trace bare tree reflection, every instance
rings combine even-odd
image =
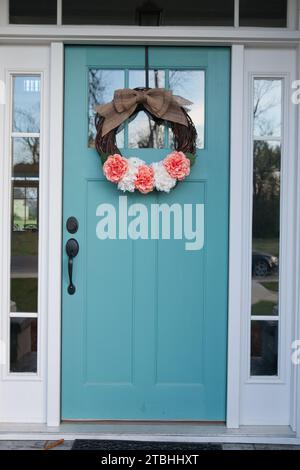
[[[280,185],[280,146],[271,144],[266,141],[256,141],[254,147],[254,161],[253,184],[253,238],[279,238],[279,233]]]
[[[96,133],[95,126],[94,122],[95,116],[94,108],[96,104],[101,104],[105,102],[104,98],[106,89],[108,85],[108,77],[104,70],[98,69],[90,69],[89,72],[89,130],[88,143],[89,147],[94,146],[94,142]]]
[[[278,80],[256,80],[254,90],[254,113],[255,133],[264,136],[269,136],[273,135],[278,123],[275,122],[276,113],[276,109],[280,103],[281,97],[280,89]],[[273,110],[273,117],[270,112]]]
[[[15,111],[14,126],[15,132],[26,133],[34,133],[38,126],[37,118],[33,112],[22,109],[17,108]],[[37,164],[39,161],[39,139],[36,137],[26,137],[22,136],[22,142],[26,150],[27,146],[27,152],[22,153],[22,163],[33,164]]]
[[[275,238],[279,237],[280,182],[280,165],[281,155],[279,143],[269,141],[264,139],[254,141],[254,161],[253,184],[253,237],[265,238],[270,237]],[[281,92],[280,80],[256,80],[254,88],[254,121],[255,127],[254,132],[264,137],[272,136],[277,127],[276,118],[278,114],[278,107],[280,110]]]

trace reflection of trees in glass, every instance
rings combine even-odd
[[[169,73],[169,77],[170,89],[172,89],[173,90],[175,94],[180,94],[185,97],[190,94],[191,90],[189,90],[189,86],[191,85],[191,71],[175,70],[170,70]]]
[[[266,238],[270,237],[275,238],[279,238],[280,196],[280,146],[264,141],[255,141],[254,146],[254,161],[253,184],[253,238]]]
[[[13,124],[13,128],[14,132],[33,133],[39,133],[39,104],[34,105],[29,108],[21,107],[15,107],[14,112]]]
[[[144,117],[140,120],[138,128],[136,143],[129,146],[141,148],[164,148],[164,129],[163,125],[160,125],[151,118],[146,112],[141,115]]]
[[[98,69],[90,69],[89,72],[89,134],[88,138],[89,146],[93,145],[95,137],[95,126],[94,121],[95,117],[94,106],[105,102],[104,98],[105,94],[105,90],[108,85],[108,77],[104,70]]]
[[[164,148],[164,126],[156,123],[147,114],[147,119],[141,120],[141,125],[137,133],[137,142],[136,146],[140,148]],[[184,97],[190,96],[191,92],[190,87],[193,87],[194,83],[194,79],[192,75],[194,71],[170,70],[169,73],[169,81],[170,87],[174,92],[174,94],[178,94]],[[152,74],[154,87],[160,87],[160,77],[159,75],[161,71],[155,69]],[[170,146],[173,147],[173,137],[171,132],[170,135]],[[198,141],[198,146],[202,148],[201,140]],[[192,108],[186,108],[189,113]]]
[[[22,116],[21,122],[24,124],[20,124],[20,119],[17,116],[14,120],[14,126],[15,132],[26,133],[31,133],[36,132],[37,125],[36,118],[32,112],[22,109],[18,109],[15,111],[15,115]],[[39,160],[39,139],[35,137],[22,137],[20,140],[25,148],[25,154],[28,159],[28,156],[32,157],[30,164],[37,164]],[[23,163],[25,163],[24,159],[22,158]],[[26,147],[28,151],[26,153]]]
[[[174,93],[190,100],[193,104],[185,109],[190,114],[194,114],[194,122],[197,132],[197,148],[204,148],[204,135],[203,131],[204,111],[204,72],[200,70],[169,70],[169,79],[170,87]],[[172,135],[170,140],[172,143]]]
[[[130,147],[147,148],[164,148],[164,126],[159,124],[152,119],[149,114],[145,113],[140,113],[136,119],[136,122],[132,121],[131,128],[129,131],[130,134],[129,139],[130,140],[129,145]],[[161,86],[161,71],[157,70],[152,70],[150,77],[152,82],[150,86],[157,88]]]
[[[281,132],[278,126],[280,126],[280,115],[281,93],[281,80],[271,80],[257,79],[254,83],[254,131],[256,136],[271,136]]]

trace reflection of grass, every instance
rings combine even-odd
[[[264,286],[267,289],[274,292],[278,292],[278,285],[279,283],[275,281],[276,282],[260,282],[260,284]]]
[[[37,285],[38,281],[37,278],[21,278],[17,279],[11,279],[11,300],[16,303],[17,311],[22,312],[30,312],[34,313],[37,312]]]
[[[12,232],[12,256],[21,255],[37,255],[38,249],[38,232],[21,232],[15,231],[17,232]]]
[[[25,225],[32,224],[36,225],[37,223],[37,222],[36,218],[30,219],[26,219],[16,216],[16,214],[14,214],[14,224],[19,225],[20,228],[24,228],[23,227],[25,223]]]
[[[276,302],[268,301],[263,301],[260,301],[252,306],[252,315],[273,315],[273,309],[276,304]]]
[[[278,239],[274,238],[275,239],[268,238],[270,239],[253,239],[253,250],[256,251],[272,254],[272,255],[277,256],[279,255],[279,243]]]

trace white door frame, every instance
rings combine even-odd
[[[47,382],[46,421],[48,426],[59,426],[60,422],[61,366],[61,280],[62,186],[63,124],[63,93],[64,57],[64,45],[61,41],[50,43],[50,100],[49,153],[49,170],[48,174],[49,188],[48,198],[49,202],[48,210],[49,228],[51,232],[49,237],[48,292],[48,331],[47,354]],[[241,366],[240,352],[241,348],[241,326],[243,266],[240,261],[243,256],[243,213],[245,208],[243,199],[236,196],[242,194],[242,187],[244,164],[241,156],[245,152],[243,134],[243,122],[241,118],[244,107],[244,45],[232,44],[231,117],[231,154],[230,173],[231,177],[230,196],[229,289],[228,330],[227,427],[236,428],[240,426]],[[300,389],[300,373],[297,367],[294,373],[294,411],[295,421],[294,425],[300,437],[300,400],[296,398]],[[297,252],[298,267],[295,271],[297,284],[300,288],[299,270],[300,262],[300,252],[299,248]],[[298,189],[298,214],[300,214],[300,189]],[[297,334],[300,339],[300,321],[297,321]],[[297,305],[298,319],[300,311],[300,297]],[[123,41],[124,45],[130,43],[124,36]],[[173,44],[185,44],[178,39]],[[298,168],[298,177],[300,182],[300,168]],[[300,222],[297,233],[300,237]],[[173,42],[168,40],[169,44]]]
[[[49,174],[49,181],[56,182],[50,186],[49,197],[49,219],[54,230],[49,238],[49,265],[48,272],[49,286],[48,307],[48,364],[47,368],[48,372],[47,383],[47,424],[50,426],[58,426],[60,422],[61,412],[60,402],[61,392],[61,288],[62,281],[61,276],[62,232],[63,200],[63,183],[62,179],[63,159],[63,120],[64,98],[64,47],[63,43],[52,43],[50,55],[50,147]]]
[[[52,43],[50,58],[51,81],[50,96],[50,156],[49,181],[55,181],[55,185],[50,185],[49,204],[49,219],[55,230],[52,234],[49,241],[49,290],[51,294],[48,298],[48,347],[47,422],[48,426],[59,426],[61,414],[60,405],[61,383],[61,271],[62,221],[62,165],[63,143],[63,86],[64,64],[64,48],[63,43]],[[242,161],[240,157],[243,150],[243,122],[240,118],[243,108],[243,73],[244,63],[243,59],[244,47],[240,45],[233,45],[232,49],[231,116],[231,138],[232,142],[230,156],[231,160],[230,171],[230,219],[229,276],[228,336],[227,418],[226,423],[229,428],[239,428],[239,394],[240,382],[239,378],[240,364],[240,314],[241,304],[240,291],[241,274],[242,236],[241,224],[243,207],[242,202],[235,195],[241,192]]]

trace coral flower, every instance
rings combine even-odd
[[[185,156],[183,152],[174,151],[170,154],[163,160],[163,164],[170,176],[180,181],[190,174],[190,160]]]
[[[107,179],[108,180],[114,183],[118,183],[124,176],[126,173],[128,169],[128,164],[127,160],[120,155],[118,154],[113,154],[115,155],[110,155],[105,162],[103,166],[103,171]]]
[[[135,188],[139,190],[141,193],[146,194],[154,190],[154,173],[153,168],[150,167],[146,165],[140,165],[137,172],[136,177],[135,184]]]

